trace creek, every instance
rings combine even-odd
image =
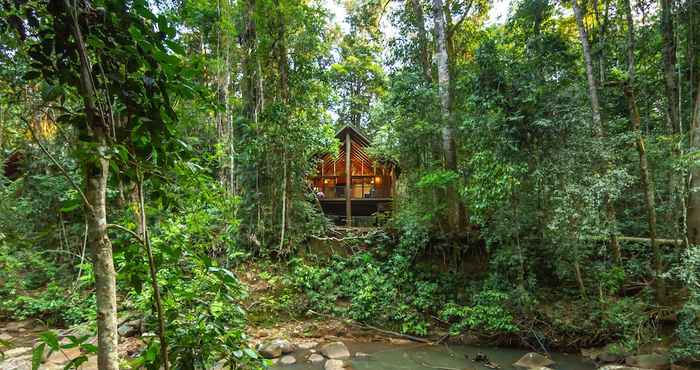
[[[494,347],[456,346],[413,344],[402,345],[381,343],[346,343],[353,357],[350,361],[354,370],[419,370],[423,369],[462,370],[488,370],[489,368],[480,363],[471,360],[479,353],[485,354],[491,362],[497,364],[503,370],[517,369],[511,365],[528,352],[527,350]],[[556,362],[555,368],[569,370],[593,370],[597,368],[594,363],[578,355],[559,353],[550,353],[551,358]],[[323,369],[323,362],[312,364],[305,361],[309,351],[297,351],[294,355],[298,361],[296,365],[277,365],[276,369],[314,370]],[[369,354],[369,356],[360,358],[353,355],[358,352]]]

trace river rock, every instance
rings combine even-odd
[[[0,369],[7,370],[32,370],[32,355],[24,355],[18,357],[10,358],[6,358],[5,361],[0,361]]]
[[[6,333],[1,333],[0,336],[0,341],[8,342],[12,340],[13,338],[12,336]]]
[[[649,369],[658,370],[666,370],[670,369],[671,363],[669,357],[665,355],[659,354],[643,354],[641,355],[631,356],[626,358],[625,363],[630,366]]]
[[[337,359],[346,358],[350,357],[350,353],[348,349],[344,343],[340,342],[333,342],[322,345],[320,348],[320,352],[326,357],[330,359]]]
[[[5,350],[4,355],[6,358],[10,358],[19,357],[23,355],[30,354],[33,348],[29,347],[18,347],[6,351]]]
[[[628,366],[622,365],[605,365],[603,366],[598,368],[598,370],[648,370],[635,367]]]
[[[138,319],[136,320],[127,321],[118,327],[118,332],[119,336],[124,337],[132,337],[142,332],[143,320]]]
[[[312,363],[317,363],[321,362],[325,360],[325,357],[321,355],[316,353],[312,353],[308,358],[307,360]]]
[[[295,357],[291,355],[286,355],[282,357],[281,356],[279,363],[283,365],[292,365],[296,363],[297,362]]]
[[[528,353],[519,359],[513,366],[520,368],[527,369],[535,369],[544,367],[548,367],[556,363],[546,356],[541,355],[537,353],[532,352]]]
[[[296,350],[296,347],[290,342],[284,339],[274,339],[274,340],[262,343],[258,349],[259,353],[264,357],[270,359],[279,357],[284,354],[288,354]]]
[[[309,350],[318,346],[318,343],[313,341],[308,341],[310,342],[302,342],[298,344],[298,348],[305,350]]]
[[[349,369],[351,368],[350,364],[342,360],[332,359],[328,359],[330,360],[327,360],[324,366],[324,370],[338,370]]]
[[[358,358],[365,359],[369,358],[371,356],[367,353],[363,352],[356,352],[354,356],[354,357]]]
[[[4,328],[2,328],[6,331],[11,332],[23,332],[27,330],[24,328],[31,326],[31,321],[27,320],[23,320],[25,321],[18,321],[12,322],[5,324]]]

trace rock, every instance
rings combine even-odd
[[[63,365],[82,355],[81,350],[77,347],[74,348],[58,350],[51,353],[46,361],[46,366],[49,367],[52,365]]]
[[[124,323],[118,327],[118,332],[119,336],[124,337],[132,337],[142,332],[143,320],[139,319],[135,320],[132,320]]]
[[[3,355],[7,358],[11,358],[18,357],[29,354],[33,351],[31,347],[18,347],[5,351]]]
[[[596,361],[598,355],[604,352],[604,348],[582,348],[580,351],[582,356],[590,360]]]
[[[322,345],[320,348],[320,352],[326,357],[330,359],[335,359],[346,358],[350,357],[350,353],[348,349],[344,343],[340,342],[333,342]]]
[[[324,361],[325,359],[326,358],[321,355],[316,353],[314,353],[310,355],[307,360],[312,363],[318,363]]]
[[[285,365],[292,365],[296,363],[297,362],[295,357],[291,355],[286,355],[282,357],[281,357],[279,361],[280,364]]]
[[[8,358],[4,361],[0,362],[0,369],[7,370],[32,370],[32,359],[31,355],[25,355],[21,356],[12,358]]]
[[[480,352],[474,356],[473,361],[478,362],[488,362],[489,360],[489,359],[484,353]]]
[[[350,364],[342,360],[332,359],[328,359],[330,360],[327,360],[324,366],[324,370],[339,370],[348,369],[350,368]]]
[[[623,363],[625,360],[625,356],[622,354],[613,353],[605,351],[603,351],[596,356],[594,360],[600,363],[604,364],[619,363]]]
[[[274,340],[262,343],[258,348],[258,352],[264,357],[270,359],[279,357],[284,354],[288,354],[296,350],[296,346],[286,340],[282,339],[274,339]]]
[[[31,321],[27,320],[23,320],[25,321],[18,321],[6,323],[4,327],[2,329],[7,332],[15,332],[26,331],[25,327],[30,327],[31,325]],[[20,329],[24,329],[25,330],[20,330]]]
[[[659,354],[643,354],[641,355],[631,356],[626,358],[625,363],[630,366],[648,369],[659,370],[667,370],[671,368],[671,363],[669,357],[665,355]]]
[[[519,368],[528,369],[534,369],[544,367],[548,367],[554,364],[554,363],[551,359],[547,357],[534,352],[530,352],[525,355],[512,365]]]
[[[606,365],[599,368],[597,369],[600,370],[646,370],[648,369],[644,369],[622,365]]]
[[[3,334],[0,334],[0,341],[9,342],[14,338],[10,335],[5,333],[1,333]]]
[[[359,358],[365,359],[370,357],[371,356],[367,353],[361,352],[356,352],[354,356],[354,357]]]
[[[298,348],[306,350],[309,350],[319,345],[317,344],[319,343],[311,341],[309,342],[302,342],[298,344]]]

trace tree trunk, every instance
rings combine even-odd
[[[158,322],[158,333],[160,342],[160,350],[162,366],[162,370],[169,370],[169,365],[165,325],[165,320],[162,305],[161,293],[157,279],[157,271],[151,245],[147,224],[143,186],[143,179],[140,175],[137,184],[139,204],[138,206],[140,219],[139,221],[142,241],[147,253],[152,288],[154,296],[154,300]]]
[[[583,20],[583,14],[576,0],[573,0],[572,3],[583,54],[585,64],[588,87],[589,97],[592,113],[593,127],[596,137],[603,141],[605,134],[605,129],[602,121],[600,103],[598,92],[598,86],[595,77],[593,64],[590,47],[588,40],[588,35]],[[607,193],[604,197],[607,218],[610,223],[616,225],[616,213],[610,196]],[[621,253],[615,230],[610,233],[610,246],[617,264],[621,263]],[[606,171],[610,165],[606,160],[603,166]]]
[[[436,54],[438,74],[438,86],[441,105],[442,131],[442,146],[446,169],[457,173],[457,165],[452,112],[452,95],[450,92],[451,79],[449,55],[443,6],[442,0],[433,0],[433,7],[435,28],[437,43]],[[459,202],[454,184],[448,184],[446,191],[447,217],[447,223],[453,233],[460,230],[460,222]]]
[[[674,134],[679,132],[679,124],[680,120],[678,98],[678,85],[675,71],[676,63],[676,48],[672,15],[671,13],[673,4],[673,0],[660,0],[661,6],[661,24],[663,43],[662,54],[663,52],[664,78],[666,94],[669,131]]]
[[[644,190],[645,204],[647,209],[648,224],[650,241],[653,253],[653,263],[655,275],[656,298],[658,302],[662,302],[665,295],[665,285],[662,278],[662,264],[660,248],[657,242],[657,232],[655,202],[655,192],[654,185],[651,178],[645,147],[644,139],[641,129],[641,120],[637,106],[634,86],[636,75],[634,50],[635,46],[634,24],[630,2],[630,0],[624,1],[626,15],[627,29],[627,46],[628,80],[624,87],[624,91],[628,104],[630,119],[635,136],[639,157],[640,178],[642,186]]]
[[[99,112],[95,100],[96,92],[92,82],[90,65],[77,17],[78,10],[71,7],[69,1],[65,0],[64,5],[72,20],[71,31],[75,39],[80,63],[80,92],[82,96],[87,120],[87,124],[90,129],[91,141],[95,146],[93,159],[86,161],[85,175],[86,185],[86,199],[89,204],[88,219],[89,234],[88,238],[93,254],[96,302],[97,307],[98,351],[98,367],[102,370],[119,370],[118,353],[117,314],[116,297],[116,272],[114,266],[112,252],[112,246],[107,234],[106,203],[107,180],[109,173],[109,160],[102,155],[109,152],[107,145],[106,124],[103,114]]]
[[[428,46],[428,39],[425,24],[423,9],[422,5],[419,0],[409,0],[415,17],[415,24],[418,34],[418,42],[420,50],[420,62],[425,80],[428,82],[432,82],[431,61]]]
[[[700,164],[696,158],[690,165],[689,196],[687,218],[687,226],[688,238],[690,242],[696,244],[700,243]],[[700,79],[698,79],[698,86],[696,90],[695,102],[693,110],[693,116],[691,128],[691,143],[690,154],[697,154],[700,150]]]
[[[91,247],[93,256],[96,301],[97,305],[98,353],[98,367],[102,370],[118,370],[118,345],[117,322],[116,287],[116,273],[113,262],[112,246],[107,234],[106,201],[107,182],[109,171],[109,161],[102,156],[86,163],[86,197],[93,209],[88,214],[88,242]],[[101,129],[94,129],[96,148],[97,153],[107,153],[105,134]]]

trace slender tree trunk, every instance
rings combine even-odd
[[[592,113],[592,118],[594,127],[595,135],[599,140],[603,140],[606,134],[601,115],[600,101],[598,93],[598,85],[595,76],[588,36],[583,20],[583,14],[576,0],[573,0],[572,3],[583,54],[585,64],[588,87],[589,97]],[[609,194],[605,194],[604,198],[606,213],[609,222],[613,225],[613,229],[616,222],[616,214],[612,200]],[[610,234],[610,246],[617,264],[621,263],[621,255],[619,243],[617,238],[616,231],[613,230]],[[603,166],[606,171],[610,164],[606,159]]]
[[[415,23],[418,33],[418,40],[420,52],[420,61],[424,77],[427,82],[432,82],[431,61],[428,45],[428,40],[422,4],[421,4],[420,0],[409,0],[415,17]]]
[[[279,28],[278,26],[279,38],[277,52],[277,58],[279,77],[281,99],[284,105],[284,109],[288,110],[289,94],[288,67],[288,56],[286,34],[286,27],[284,14],[280,5],[280,0],[276,0],[275,3],[278,9],[278,14]],[[288,167],[288,156],[286,143],[283,143],[283,154],[282,158],[283,164],[282,193],[281,225],[279,250],[282,252],[284,247],[285,233],[288,228],[290,203],[288,202],[290,190],[290,177]]]
[[[655,275],[656,296],[658,302],[662,302],[665,295],[665,285],[662,278],[662,264],[660,248],[657,242],[657,231],[655,201],[655,192],[654,185],[651,178],[645,147],[644,137],[641,131],[641,120],[637,106],[634,88],[636,74],[634,50],[635,46],[634,22],[631,7],[630,0],[624,0],[627,26],[627,46],[628,80],[624,87],[624,91],[628,104],[630,119],[635,135],[639,158],[640,178],[644,191],[645,203],[647,211],[649,234],[650,241],[653,253],[653,263]]]
[[[433,0],[433,6],[435,29],[437,42],[436,53],[438,76],[438,84],[441,107],[442,129],[442,146],[445,162],[446,169],[457,173],[457,165],[452,112],[452,95],[450,92],[451,79],[449,55],[443,6],[442,0]],[[461,222],[459,213],[459,202],[454,184],[448,184],[446,191],[447,215],[447,222],[452,232],[459,231]]]
[[[576,278],[580,293],[581,299],[586,300],[587,298],[586,288],[584,282],[582,273],[579,262],[578,258],[578,256],[574,262],[574,269]]]
[[[72,7],[68,0],[64,0],[64,5],[72,20],[71,31],[75,39],[80,63],[80,90],[83,100],[87,121],[91,136],[91,141],[95,146],[93,159],[87,161],[85,170],[86,182],[86,197],[90,207],[88,214],[88,225],[89,229],[88,240],[92,249],[94,268],[95,290],[97,310],[98,348],[98,367],[102,370],[118,370],[118,343],[116,293],[116,273],[113,261],[112,246],[107,234],[107,220],[106,201],[107,181],[109,173],[109,160],[101,153],[108,153],[107,136],[106,130],[107,126],[103,114],[99,112],[95,101],[96,93],[92,80],[89,61],[78,20],[78,9]]]
[[[143,186],[143,178],[139,178],[137,184],[139,203],[138,209],[139,209],[141,236],[143,243],[147,253],[151,283],[153,291],[159,330],[158,333],[160,342],[160,349],[162,366],[163,370],[169,370],[169,365],[164,314],[163,312],[161,295],[159,285],[157,279],[157,272],[153,255],[147,224]]]
[[[98,367],[102,370],[118,370],[118,345],[117,322],[116,287],[116,273],[113,262],[112,246],[107,234],[106,201],[107,182],[109,171],[109,163],[106,158],[101,157],[87,163],[86,168],[86,198],[92,207],[92,211],[88,213],[88,242],[91,247],[93,256],[93,270],[95,281],[95,292],[97,304],[98,354]],[[104,132],[100,129],[94,130],[96,149],[97,153],[105,153],[107,148]]]
[[[697,159],[690,164],[689,195],[687,217],[687,226],[688,238],[691,243],[696,244],[700,244],[700,164]],[[691,137],[690,154],[696,155],[700,150],[700,79],[698,79],[698,85],[696,92],[691,129]]]
[[[672,15],[673,0],[660,0],[661,10],[661,26],[663,42],[663,46],[662,50],[663,56],[664,78],[666,94],[669,131],[674,134],[679,132],[679,125],[680,119],[678,99],[678,87],[675,68],[676,68],[676,49],[673,20]]]

